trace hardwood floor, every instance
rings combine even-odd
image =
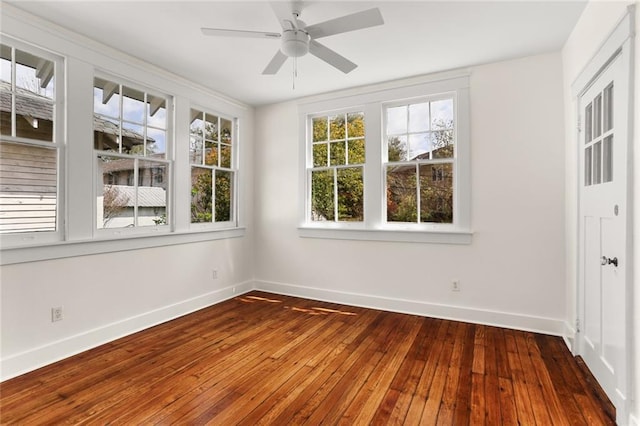
[[[253,292],[110,343],[0,384],[0,419],[2,424],[176,424],[257,425],[323,424],[492,425],[587,425],[612,424],[611,407],[600,401],[596,390],[560,338],[487,326],[378,311],[263,293]]]

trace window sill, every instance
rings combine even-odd
[[[66,241],[29,246],[3,247],[0,253],[0,265],[5,265],[91,255],[140,249],[207,241],[243,237],[247,228],[241,227],[227,229],[211,230],[204,232],[176,232],[142,236],[140,235],[117,238],[76,241]]]
[[[453,244],[468,245],[472,243],[473,231],[452,229],[450,230],[426,230],[422,229],[418,230],[402,229],[349,229],[325,228],[306,226],[302,226],[298,228],[300,237],[307,238],[341,239],[346,240],[380,241],[393,242],[429,243],[442,244]]]

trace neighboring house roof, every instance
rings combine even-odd
[[[101,163],[101,168],[103,173],[108,173],[120,171],[129,171],[133,174],[134,166],[134,159],[128,158],[120,158],[108,157],[113,159],[109,161],[105,161]],[[151,154],[146,156],[146,158],[151,160],[156,158],[161,159],[165,159],[164,154]],[[157,163],[154,167],[166,167],[166,163]]]
[[[53,113],[53,100],[22,88],[16,87],[16,113],[20,115],[35,118],[42,120],[52,121]],[[94,131],[114,135],[119,135],[119,126],[112,122],[102,118],[98,115],[94,113]],[[5,81],[0,81],[0,111],[5,112],[11,112],[11,84]],[[143,135],[123,127],[122,130],[122,136],[127,139],[144,141]],[[150,143],[156,141],[148,135],[147,139]]]
[[[142,186],[138,188],[138,207],[166,207],[166,190],[160,187],[148,187]],[[118,195],[123,201],[126,200],[126,207],[134,207],[135,195],[135,187],[123,185],[105,185],[105,189],[109,187],[118,191]]]

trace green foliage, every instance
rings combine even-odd
[[[192,186],[191,193],[192,197],[191,208],[191,223],[213,222],[213,175],[215,174],[215,222],[231,221],[232,217],[232,186],[233,176],[232,172],[217,170],[214,172],[209,169],[200,168],[192,168],[197,172],[192,172]]]
[[[192,198],[191,205],[191,223],[211,222],[213,218],[212,201],[212,173],[209,169],[199,168],[192,168],[192,185],[191,194]]]
[[[406,146],[400,138],[396,137],[391,137],[388,141],[388,161],[391,162],[405,161],[407,156]]]

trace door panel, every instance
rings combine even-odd
[[[580,115],[583,126],[580,133],[580,192],[579,221],[579,313],[583,329],[578,334],[578,351],[602,387],[617,407],[623,405],[626,398],[626,352],[626,271],[625,266],[626,244],[627,174],[628,106],[628,85],[624,79],[624,64],[619,54],[579,98]]]

